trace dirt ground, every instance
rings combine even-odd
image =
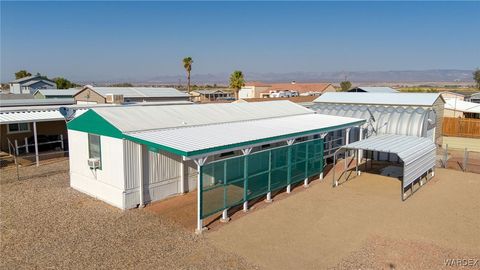
[[[400,182],[393,178],[365,173],[336,188],[331,188],[331,175],[322,182],[316,181],[306,190],[274,202],[267,207],[252,211],[245,216],[206,234],[208,239],[221,249],[233,252],[266,269],[443,269],[452,269],[444,265],[446,259],[468,258],[480,259],[480,175],[444,169],[437,169],[435,177],[405,202],[400,200]]]
[[[195,221],[196,197],[193,193],[152,204],[144,209],[122,211],[69,188],[68,183],[68,161],[59,161],[37,167],[26,167],[21,170],[20,182],[16,178],[15,167],[1,168],[0,228],[1,236],[0,269],[36,268],[41,269],[116,269],[120,268],[187,269],[427,269],[453,269],[445,266],[445,259],[480,259],[480,175],[438,168],[435,177],[405,202],[400,201],[400,182],[393,178],[365,173],[344,183],[335,189],[331,187],[332,180],[329,174],[324,181],[313,181],[307,189],[300,186],[294,188],[292,194],[276,193],[273,203],[257,202],[249,212],[237,211],[228,224],[217,222],[218,214],[205,222],[211,228],[200,237],[192,234]]]
[[[122,211],[69,188],[68,175],[68,160],[37,167],[21,168],[22,180],[16,180],[15,167],[1,168],[0,225],[1,242],[0,247],[0,269],[155,269],[254,269],[254,266],[238,256],[221,250],[205,240],[203,236],[198,237],[168,220],[152,214],[142,209]]]

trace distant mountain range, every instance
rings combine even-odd
[[[416,71],[412,70],[398,71],[372,71],[324,72],[300,72],[278,73],[266,73],[244,72],[247,80],[250,81],[275,82],[287,82],[291,81],[304,82],[330,82],[337,83],[343,80],[346,76],[348,80],[355,82],[389,82],[393,83],[410,82],[472,82],[472,70],[452,70],[424,70]],[[228,83],[229,73],[217,73],[215,74],[192,74],[192,84],[224,84]],[[172,84],[185,83],[185,75],[166,75],[164,76],[157,76],[147,80],[135,82],[138,83],[165,84]]]

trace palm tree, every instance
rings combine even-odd
[[[183,65],[187,73],[187,92],[190,93],[190,77],[193,61],[192,57],[185,57],[183,60]]]
[[[235,98],[238,99],[238,95],[239,91],[245,84],[244,76],[242,72],[237,70],[233,72],[230,77],[230,82],[229,86],[234,90]]]

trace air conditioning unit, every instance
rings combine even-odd
[[[100,160],[97,158],[91,158],[89,159],[88,160],[88,165],[90,168],[90,169],[94,170],[99,169],[101,164],[100,165]]]
[[[124,102],[124,98],[123,95],[117,94],[106,94],[106,103],[116,104],[120,104]]]

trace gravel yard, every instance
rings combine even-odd
[[[70,188],[68,182],[68,161],[61,161],[56,163],[19,169],[24,180],[16,181],[15,167],[1,168],[1,256],[0,269],[23,269],[27,268],[48,269],[118,269],[123,268],[150,269],[251,269],[255,267],[236,255],[219,250],[201,236],[199,237],[166,220],[142,210],[121,211]],[[29,179],[27,175],[35,175]]]
[[[270,269],[460,269],[445,265],[445,259],[473,259],[480,260],[480,175],[476,174],[437,168],[435,177],[403,203],[400,198],[400,180],[375,174],[365,173],[335,188],[331,187],[332,179],[330,174],[321,182],[313,182],[309,188],[279,199],[274,198],[274,202],[267,206],[252,210],[241,218],[234,219],[228,224],[206,234],[209,239],[221,249],[237,253],[263,268]],[[480,261],[475,269],[480,268]]]

